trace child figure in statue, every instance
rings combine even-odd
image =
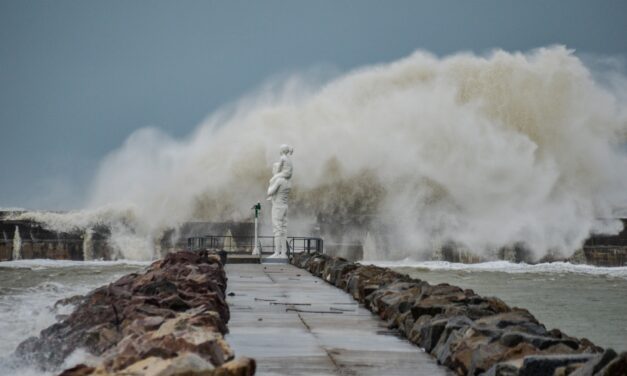
[[[273,185],[277,179],[282,178],[289,180],[291,178],[293,169],[291,158],[290,156],[293,154],[293,147],[283,144],[280,148],[280,157],[278,169],[278,172],[273,174],[273,176],[270,180],[270,185]]]

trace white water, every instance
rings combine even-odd
[[[87,229],[84,234],[83,237],[83,260],[87,261],[92,260],[93,260],[94,256],[93,251],[93,243],[92,239],[93,235],[93,230],[91,229]]]
[[[123,275],[140,269],[149,264],[145,262],[112,261],[108,262],[89,261],[20,260],[18,261],[0,262],[0,332],[2,336],[0,342],[0,375],[9,376],[47,375],[34,367],[17,360],[12,354],[19,343],[31,336],[36,336],[42,330],[57,322],[55,316],[61,314],[69,314],[73,308],[72,306],[62,306],[54,307],[54,303],[60,299],[86,293]],[[68,367],[86,359],[86,353],[78,351],[67,363]]]
[[[319,212],[341,224],[375,216],[399,242],[386,258],[427,257],[435,245],[451,240],[477,253],[490,253],[502,246],[523,243],[539,257],[549,250],[568,256],[592,233],[618,233],[623,225],[614,219],[627,209],[627,158],[624,146],[627,139],[627,81],[622,74],[614,74],[610,85],[603,86],[573,52],[558,46],[522,53],[494,52],[486,56],[462,54],[439,58],[421,50],[399,61],[354,70],[329,81],[300,74],[269,84],[240,101],[213,114],[190,135],[178,141],[154,128],[139,129],[103,161],[94,182],[86,210],[67,214],[27,213],[25,217],[43,220],[54,228],[83,228],[103,223],[113,227],[112,241],[125,258],[151,259],[154,241],[163,230],[191,219],[238,220],[251,218],[251,204],[261,202],[280,143],[294,144],[294,185],[291,209],[292,222],[311,223]],[[263,206],[262,214],[266,216],[270,207]]]
[[[12,259],[15,260],[20,260],[21,258],[21,244],[22,246],[21,238],[18,226],[16,226],[13,241]]]
[[[515,274],[535,273],[540,274],[562,274],[566,273],[592,275],[619,278],[627,280],[627,267],[601,267],[563,262],[542,263],[538,264],[514,263],[507,261],[495,261],[472,264],[455,263],[443,261],[417,261],[407,259],[400,261],[361,261],[362,264],[393,268],[411,268],[431,270],[436,270],[465,271],[472,272],[476,271],[489,272],[501,272]]]
[[[109,261],[101,260],[82,261],[68,260],[38,259],[29,259],[25,260],[9,261],[0,262],[0,268],[25,268],[31,270],[37,270],[74,267],[107,267],[124,265],[141,267],[144,266],[149,266],[152,261],[122,260]]]

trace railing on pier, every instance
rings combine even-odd
[[[254,236],[221,236],[210,235],[199,237],[191,237],[187,239],[187,243],[188,249],[192,251],[204,249],[217,249],[224,250],[228,252],[243,254],[250,254],[255,247],[254,240]],[[287,253],[318,252],[322,253],[324,249],[323,239],[314,237],[287,237]],[[259,236],[257,246],[262,254],[270,254],[274,252],[275,246],[275,238],[271,236]]]

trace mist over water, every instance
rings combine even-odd
[[[576,250],[591,233],[618,233],[623,225],[615,219],[627,205],[627,154],[624,147],[627,137],[626,77],[613,71],[612,85],[602,84],[572,51],[558,46],[522,53],[494,52],[486,56],[461,54],[440,58],[423,51],[391,63],[365,67],[322,82],[304,74],[268,84],[242,100],[215,113],[185,139],[174,139],[155,128],[141,129],[131,135],[122,146],[104,159],[93,183],[85,211],[66,214],[26,213],[30,217],[43,220],[52,228],[89,227],[99,223],[114,226],[112,239],[125,258],[150,259],[152,245],[163,230],[190,220],[249,220],[253,203],[264,201],[272,162],[278,158],[278,146],[285,142],[295,147],[290,233],[304,231],[321,216],[340,223],[370,226],[374,217],[396,241],[392,250],[378,258],[424,257],[431,254],[434,246],[451,240],[477,253],[489,254],[499,247],[522,243],[539,257],[550,250],[567,256]]]

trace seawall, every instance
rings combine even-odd
[[[45,224],[30,220],[21,220],[11,219],[20,213],[0,211],[0,261],[6,261],[22,259],[93,260],[113,260],[121,257],[117,249],[110,241],[111,231],[105,226],[100,226],[86,230],[80,229],[64,232],[54,231],[48,228]],[[221,236],[252,237],[254,233],[253,224],[248,222],[188,222],[183,224],[177,229],[171,229],[163,232],[160,238],[156,240],[154,246],[156,253],[156,257],[162,257],[171,252],[187,248],[187,238],[212,234]]]
[[[47,229],[37,222],[20,220],[0,219],[0,261],[5,261],[19,259],[32,259],[43,258],[63,260],[84,260],[87,255],[87,259],[111,259],[114,253],[108,243],[109,231],[105,228],[99,228],[88,231],[56,232]]]
[[[57,232],[46,229],[44,224],[31,221],[9,219],[13,213],[0,212],[0,261],[14,260],[17,254],[23,259],[45,258],[71,260],[100,259],[109,260],[119,258],[118,251],[109,243],[110,231],[105,226],[84,231]],[[479,256],[479,253],[450,242],[435,247],[429,259],[466,263],[474,263],[499,259],[514,262],[525,262],[529,263],[561,261],[599,266],[627,266],[627,219],[622,219],[626,229],[614,236],[595,235],[586,240],[581,249],[571,256],[566,257],[554,252],[539,260],[533,258],[533,254],[521,244],[499,249],[489,256]],[[200,222],[184,222],[179,228],[165,231],[155,243],[156,257],[162,256],[174,250],[187,248],[188,239],[208,235],[242,237],[252,237],[254,230],[253,224],[248,222]],[[391,247],[386,240],[385,229],[372,229],[363,238],[361,242],[345,243],[333,243],[333,238],[325,239],[325,253],[353,261],[362,260],[365,256],[385,258],[385,250]],[[384,251],[373,256],[368,254],[373,247]],[[18,253],[15,239],[18,232],[20,237]],[[238,248],[239,251],[252,251],[252,249]]]

